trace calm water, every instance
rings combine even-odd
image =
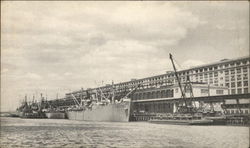
[[[93,122],[75,121],[65,120],[43,119],[29,119],[11,118],[1,117],[1,133],[0,142],[1,148],[16,147],[71,147],[83,148],[88,147],[92,148],[99,147],[101,148],[106,147],[168,147],[195,147],[199,148],[203,147],[234,148],[248,148],[249,144],[249,130],[247,127],[225,126],[189,126],[167,125],[152,124],[145,122],[113,123],[109,122]]]

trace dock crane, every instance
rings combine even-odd
[[[184,106],[182,102],[181,105],[178,106],[177,112],[182,113],[194,113],[195,109],[192,105],[192,103],[188,102],[187,101],[186,95],[185,92],[182,87],[181,82],[179,77],[174,63],[172,54],[170,52],[169,56],[172,63],[172,64],[174,71],[178,84],[179,88],[180,88],[182,101],[184,102]],[[189,86],[190,90],[190,95],[191,93],[190,97],[192,98],[193,97],[193,93],[191,83],[188,75],[187,78],[187,83],[185,87],[188,86]],[[187,105],[190,104],[191,104],[191,106]]]

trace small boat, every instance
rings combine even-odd
[[[149,120],[150,123],[165,124],[182,125],[211,125],[213,124],[213,120],[204,118],[200,116],[194,115],[183,114],[180,114],[176,115],[172,115],[162,116],[158,116],[154,117]]]
[[[205,117],[205,119],[210,120],[214,121],[213,122],[213,125],[226,125],[227,122],[226,117],[222,116],[217,116],[219,117]]]
[[[39,118],[46,118],[45,114],[42,112],[20,112],[20,117],[23,118],[30,118],[34,119]]]
[[[190,120],[173,120],[175,119],[170,120],[166,119],[167,120],[153,119],[148,121],[151,123],[164,124],[180,125],[211,125],[213,124],[213,120],[204,119]]]

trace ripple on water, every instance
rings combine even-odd
[[[89,122],[79,121],[63,120],[41,119],[30,119],[8,118],[1,118],[1,139],[0,143],[3,148],[8,147],[64,147],[85,147],[89,148],[94,147],[119,147],[123,148],[128,147],[192,147],[201,148],[199,147],[237,148],[247,148],[249,144],[248,127],[216,126],[187,126],[167,125],[151,124],[144,122],[116,123],[104,122]]]

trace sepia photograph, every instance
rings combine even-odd
[[[5,1],[1,1],[1,82],[0,117],[0,148],[250,148],[250,71],[249,38],[249,1]]]

